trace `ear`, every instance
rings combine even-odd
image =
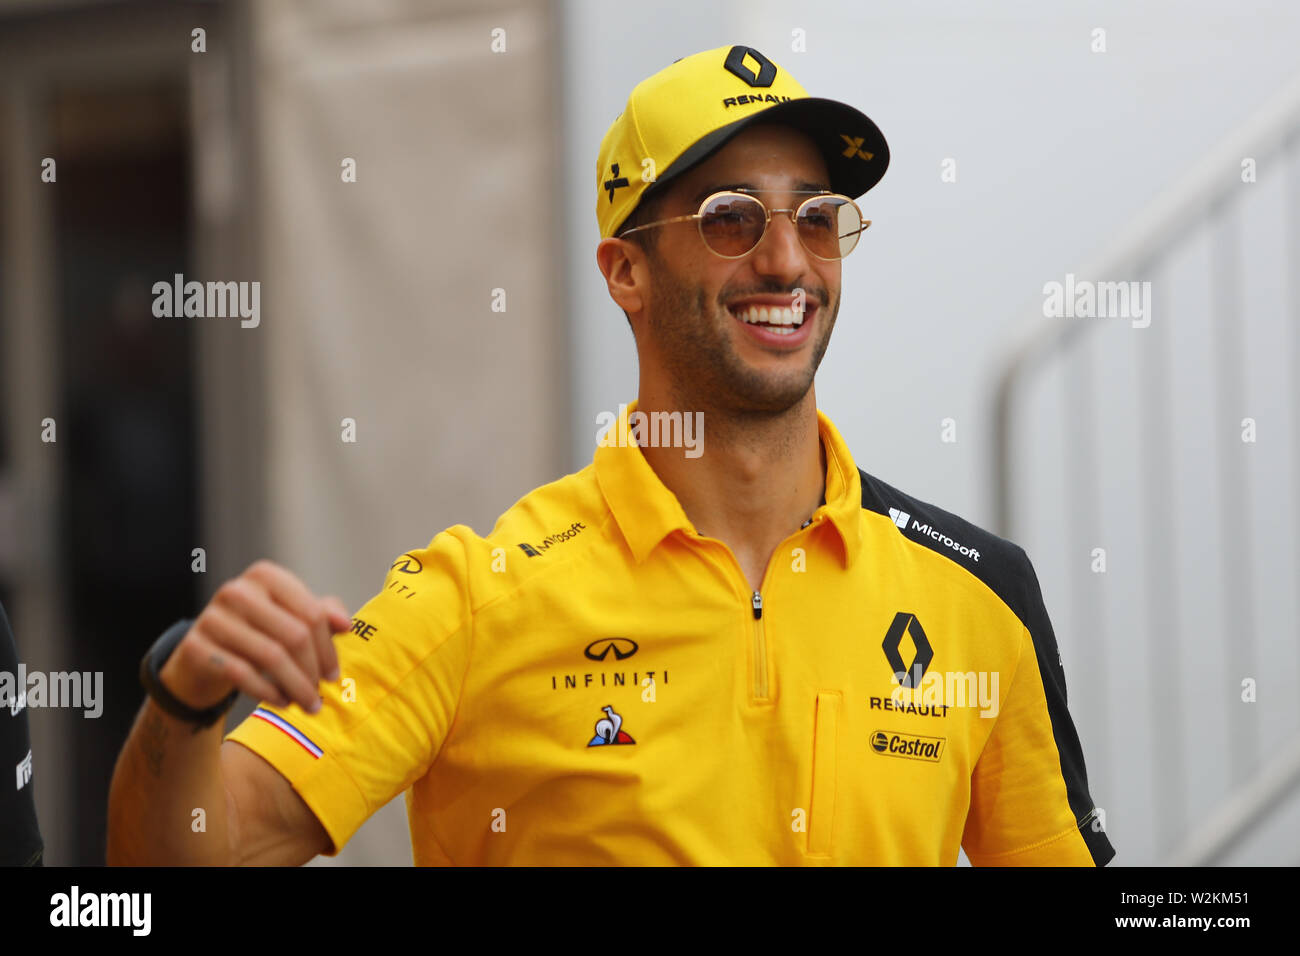
[[[606,281],[610,296],[619,307],[630,315],[641,312],[645,307],[644,294],[648,284],[648,272],[644,252],[634,243],[627,240],[608,238],[599,243],[596,250],[597,265]]]

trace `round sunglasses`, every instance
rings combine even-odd
[[[718,192],[705,198],[696,214],[674,217],[638,226],[620,233],[618,239],[645,229],[676,222],[696,220],[702,240],[711,252],[723,258],[738,259],[750,253],[763,238],[774,214],[783,213],[790,215],[803,246],[815,257],[827,261],[842,259],[854,249],[862,232],[872,223],[863,219],[860,209],[849,196],[822,191],[796,190],[791,194],[812,194],[793,209],[769,209],[748,190],[737,189]]]

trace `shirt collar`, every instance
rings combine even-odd
[[[593,462],[596,478],[603,495],[637,563],[642,562],[666,536],[679,529],[689,533],[695,531],[674,493],[665,486],[630,435],[629,416],[636,411],[637,401],[621,406],[617,421],[602,438],[595,451]],[[861,481],[858,471],[843,439],[828,417],[818,409],[819,431],[827,462],[825,500],[812,517],[824,516],[836,530],[842,547],[841,562],[847,568],[858,554],[860,542]]]

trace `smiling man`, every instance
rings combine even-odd
[[[857,208],[848,198],[830,195],[825,161],[807,136],[788,127],[764,124],[745,128],[698,166],[679,177],[655,208],[667,219],[622,230],[621,236],[661,228],[638,248],[620,240],[605,240],[598,249],[598,260],[613,299],[627,312],[636,336],[640,369],[639,411],[695,414],[705,425],[708,452],[693,459],[661,444],[647,443],[642,451],[659,477],[673,491],[694,526],[729,544],[756,592],[775,547],[819,506],[826,481],[812,380],[829,343],[839,305],[841,233],[850,230],[848,244],[857,240]],[[769,223],[763,201],[797,215],[776,212]]]
[[[976,865],[1103,865],[1114,855],[1088,790],[1081,747],[1068,712],[1060,658],[1031,564],[1021,549],[860,471],[830,419],[817,408],[813,382],[839,313],[842,263],[868,225],[855,201],[884,175],[889,151],[875,124],[852,107],[812,97],[761,52],[735,45],[684,58],[639,84],[602,142],[597,168],[598,266],[636,335],[640,393],[603,437],[588,468],[531,492],[504,513],[486,537],[458,524],[393,562],[382,590],[350,619],[334,599],[318,599],[287,570],[263,561],[222,587],[197,620],[178,622],[141,662],[148,699],[116,771],[110,807],[110,862],[298,863],[340,850],[368,817],[404,790],[416,864],[955,864],[961,847]],[[703,422],[689,447],[637,434],[637,417]],[[220,717],[240,689],[265,702],[222,742]],[[189,834],[191,807],[209,807],[207,839]]]

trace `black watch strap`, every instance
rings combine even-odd
[[[174,717],[196,725],[196,730],[209,727],[224,715],[239,697],[239,689],[234,689],[227,697],[208,708],[196,710],[178,699],[165,687],[159,676],[162,666],[193,625],[193,620],[182,619],[171,626],[159,637],[142,658],[140,666],[140,679],[142,685],[149,695],[162,710]]]

